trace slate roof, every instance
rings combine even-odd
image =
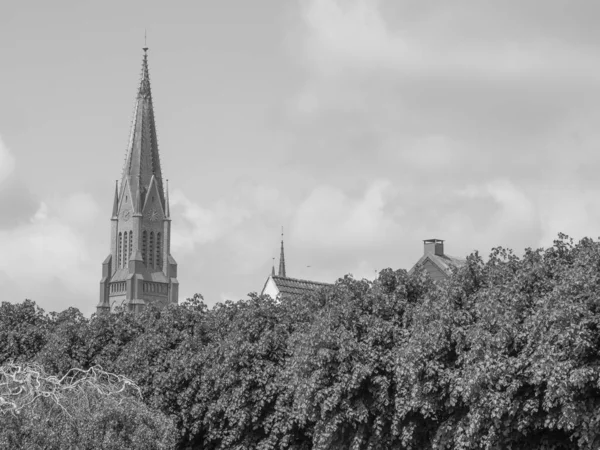
[[[286,277],[276,276],[270,277],[273,279],[282,297],[297,296],[301,296],[327,286],[333,286],[329,283],[317,282],[308,280],[304,280]]]
[[[155,272],[151,272],[148,270],[144,270],[140,273],[137,274],[142,276],[145,281],[159,282],[162,283],[168,283],[169,279],[161,271]],[[128,267],[117,269],[113,276],[111,277],[110,282],[125,281],[130,278],[131,275]]]
[[[410,271],[411,274],[416,268],[424,263],[428,259],[440,268],[446,274],[450,275],[452,266],[458,268],[462,266],[466,263],[466,259],[463,259],[444,254],[445,255],[436,255],[433,253],[427,253],[420,258]]]

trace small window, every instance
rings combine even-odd
[[[149,253],[147,258],[149,267],[154,267],[155,263],[154,258],[154,233],[152,230],[149,235],[148,253]]]
[[[162,260],[161,256],[162,252],[161,243],[161,234],[159,231],[156,235],[156,266],[158,269],[162,269]]]
[[[128,253],[128,233],[124,231],[123,250],[123,267],[128,267],[128,260],[129,262]]]
[[[144,230],[142,236],[142,255],[144,264],[146,264],[148,263],[147,258],[147,234],[146,230]]]
[[[118,267],[121,267],[122,263],[123,254],[122,241],[122,232],[119,233],[118,253]]]

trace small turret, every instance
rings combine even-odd
[[[113,219],[116,219],[118,215],[118,204],[119,200],[118,185],[118,180],[116,180],[115,191],[113,207],[112,216]]]
[[[284,251],[283,230],[283,226],[282,228],[281,239],[281,243],[280,258],[278,276],[282,277],[286,277],[286,271],[285,262]]]

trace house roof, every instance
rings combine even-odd
[[[301,296],[321,288],[333,285],[329,283],[318,282],[278,276],[271,276],[277,287],[281,296]]]
[[[412,273],[419,266],[425,263],[428,259],[437,266],[445,273],[450,274],[451,272],[451,268],[454,267],[458,268],[462,266],[466,263],[466,260],[448,255],[436,255],[433,253],[428,253],[423,255],[411,269],[409,272]]]

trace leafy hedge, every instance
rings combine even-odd
[[[394,448],[417,449],[577,449],[600,449],[600,245],[587,238],[576,244],[561,234],[550,249],[528,250],[519,258],[507,249],[495,248],[486,263],[477,253],[469,256],[466,264],[444,283],[436,284],[422,271],[409,276],[405,270],[383,270],[374,282],[344,277],[332,287],[305,298],[278,302],[254,295],[237,302],[227,302],[208,309],[199,294],[182,305],[161,310],[147,309],[139,318],[123,313],[86,319],[74,308],[49,316],[30,302],[0,305],[0,361],[35,361],[54,374],[64,374],[70,367],[88,368],[98,364],[108,371],[125,375],[139,385],[146,405],[174,419],[179,432],[179,446],[209,449],[369,449]]]

